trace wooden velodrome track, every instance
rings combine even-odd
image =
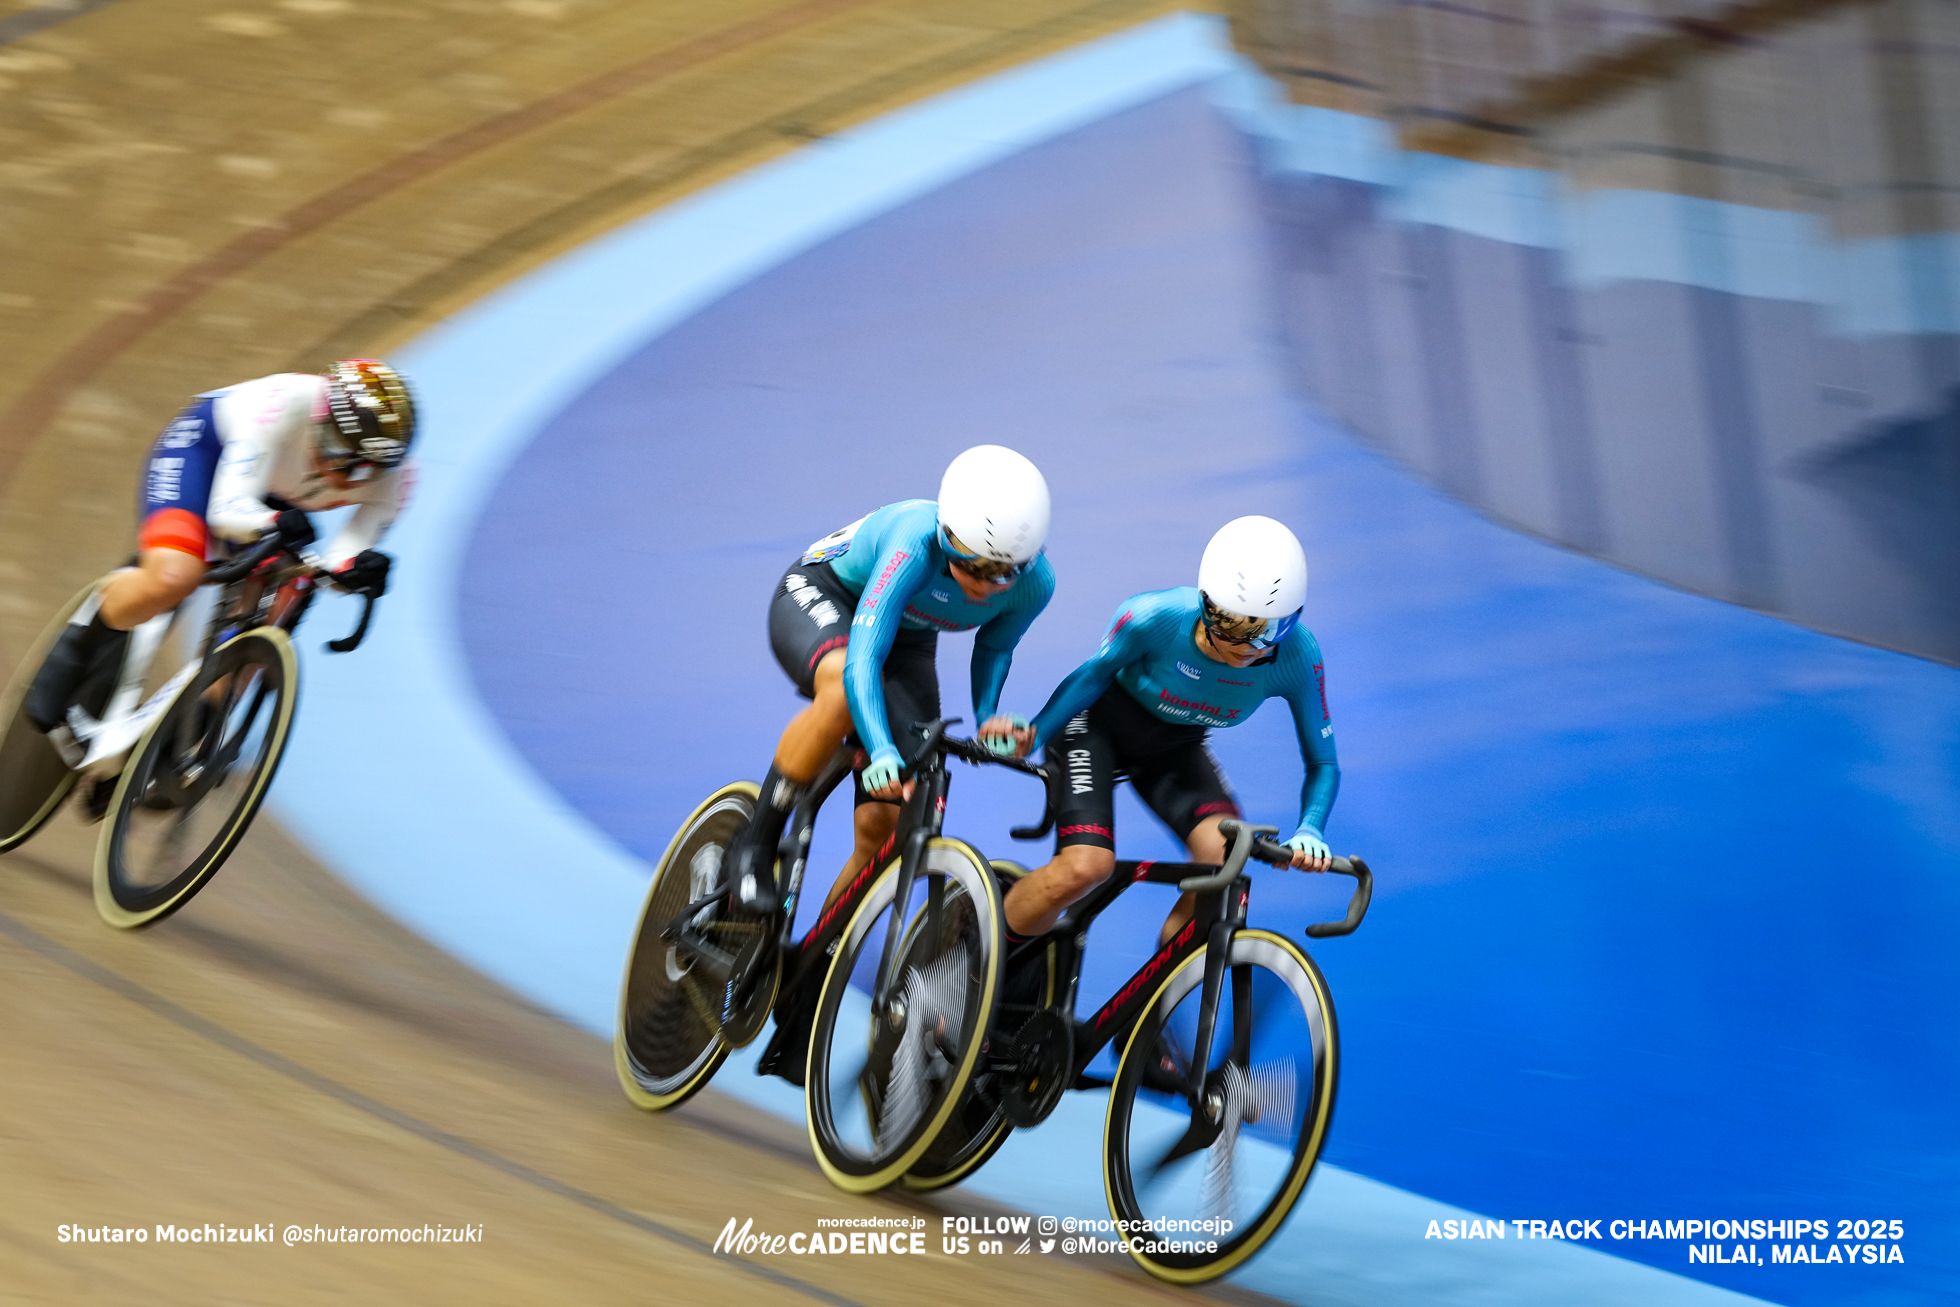
[[[622,221],[845,124],[1158,14],[1156,0],[395,0],[127,0],[50,22],[0,10],[0,650],[8,668],[59,600],[127,552],[140,454],[189,393],[255,375],[388,349],[501,282]],[[939,1256],[936,1215],[986,1210],[976,1199],[850,1198],[824,1184],[800,1131],[708,1093],[682,1113],[653,1120],[624,1103],[604,1048],[441,955],[360,901],[265,819],[191,909],[140,935],[101,926],[88,894],[94,831],[66,813],[0,870],[0,1302],[1085,1302],[1180,1298],[1117,1261]],[[818,1216],[925,1214],[933,1252],[922,1258],[718,1258],[708,1248],[730,1215],[776,1230],[811,1228]],[[56,1226],[198,1226],[481,1226],[482,1242],[440,1246],[63,1245]],[[335,802],[358,816],[359,777]]]

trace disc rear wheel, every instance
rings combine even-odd
[[[75,613],[102,582],[84,588],[64,605],[27,651],[0,699],[0,801],[0,854],[24,844],[53,815],[78,778],[45,735],[28,718],[23,707],[25,696],[47,653]]]
[[[730,914],[721,900],[701,906],[688,922],[689,937],[734,959],[748,972],[748,955],[763,947],[771,956],[759,959],[742,992],[730,993],[726,982],[669,936],[669,929],[690,905],[722,893],[721,863],[729,842],[748,824],[760,789],[753,782],[737,782],[715,792],[692,813],[671,842],[652,876],[624,978],[614,1044],[616,1069],[627,1098],[648,1111],[676,1107],[708,1083],[731,1049],[752,1040],[766,1018],[780,980],[780,960],[771,937],[776,918],[743,918]]]

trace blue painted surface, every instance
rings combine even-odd
[[[1267,310],[1260,233],[1240,142],[1194,93],[1076,132],[869,222],[739,289],[654,342],[555,418],[489,503],[462,579],[461,635],[485,703],[526,761],[625,848],[651,857],[698,794],[728,776],[757,774],[795,699],[767,653],[761,618],[771,583],[797,547],[884,501],[930,491],[950,454],[984,439],[1023,448],[1055,485],[1057,601],[1024,642],[1004,703],[1033,705],[1094,644],[1102,619],[1124,593],[1187,580],[1209,531],[1239,512],[1269,512],[1295,525],[1316,568],[1307,619],[1322,641],[1347,780],[1328,834],[1384,871],[1368,929],[1316,949],[1340,999],[1347,1064],[1329,1160],[1393,1184],[1502,1217],[1897,1217],[1907,1222],[1905,1267],[1689,1267],[1682,1244],[1606,1244],[1606,1250],[1782,1302],[1925,1302],[1959,1278],[1955,925],[1960,925],[1960,674],[1657,586],[1495,528],[1406,478],[1308,412],[1288,393]],[[1285,714],[1272,710],[1216,742],[1251,812],[1283,821],[1299,778]],[[950,827],[1008,856],[1004,825],[1029,813],[1025,781],[961,775]],[[1164,901],[1138,894],[1105,921],[1084,990],[1105,990],[1136,962]],[[1254,893],[1257,916],[1290,928],[1337,910],[1333,886],[1269,876]],[[1129,802],[1119,813],[1122,845],[1139,856],[1170,852],[1170,840]],[[962,682],[963,640],[941,651],[949,690]],[[841,858],[837,820],[818,866]]]

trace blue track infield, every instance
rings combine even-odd
[[[758,265],[663,320],[605,309],[620,282],[588,270],[507,294],[415,360],[426,398],[496,385],[510,361],[455,349],[498,313],[605,321],[591,353],[498,415],[522,461],[492,487],[458,431],[432,430],[429,499],[466,504],[472,536],[412,549],[416,513],[403,521],[404,588],[359,660],[311,660],[308,714],[280,787],[287,794],[372,737],[318,700],[358,703],[365,682],[451,690],[460,658],[481,700],[382,699],[470,756],[439,776],[404,770],[405,818],[433,804],[532,854],[457,862],[449,839],[349,839],[282,807],[357,883],[443,944],[576,1019],[595,1025],[594,975],[615,974],[634,906],[634,857],[653,857],[693,802],[722,779],[758,775],[795,697],[767,652],[761,615],[773,582],[798,547],[882,502],[932,493],[945,460],[967,444],[998,439],[1033,456],[1055,488],[1057,600],[1025,641],[1004,701],[1029,712],[1093,643],[1124,594],[1188,581],[1208,533],[1232,515],[1265,511],[1295,526],[1315,569],[1306,618],[1322,642],[1345,776],[1329,837],[1377,865],[1376,908],[1360,934],[1314,946],[1340,1006],[1345,1069],[1326,1171],[1279,1245],[1240,1278],[1300,1302],[1691,1302],[1721,1298],[1679,1275],[1784,1304],[1933,1302],[1960,1279],[1956,926],[1960,926],[1960,673],[1670,590],[1500,529],[1435,495],[1312,414],[1290,390],[1273,337],[1263,236],[1243,143],[1200,91],[1168,78],[1066,124],[1078,127],[894,206],[871,205],[824,244]],[[1515,1220],[1902,1220],[1904,1265],[1691,1266],[1685,1241],[1601,1240],[1591,1247],[1673,1273],[1531,1244],[1442,1246],[1421,1236],[1446,1205]],[[1094,1101],[1082,1098],[975,1181],[1035,1210],[1094,1210]],[[1286,714],[1274,708],[1214,740],[1250,814],[1291,823],[1300,774]],[[1025,781],[960,772],[948,826],[994,856],[1041,857],[1004,836],[1036,803]],[[1083,992],[1100,996],[1140,960],[1167,901],[1138,891],[1103,920]],[[1254,921],[1284,930],[1338,913],[1339,885],[1266,874],[1254,890]],[[1126,798],[1119,840],[1132,857],[1171,854],[1172,841]],[[529,790],[494,813],[471,812],[477,767]],[[948,710],[965,716],[965,639],[944,641]],[[417,641],[387,627],[412,601],[437,610]],[[839,811],[816,867],[841,860]]]

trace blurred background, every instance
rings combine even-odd
[[[1948,4],[1520,5],[1289,3],[1235,9],[1233,36],[1284,92],[1255,127],[1275,221],[1286,328],[1303,385],[1344,423],[1456,497],[1509,524],[1674,584],[1841,634],[1953,663],[1960,655],[1960,389],[1960,87],[1953,62],[1960,15]]]
[[[823,1184],[788,1101],[734,1066],[686,1113],[650,1120],[624,1104],[606,1063],[614,978],[648,863],[702,793],[761,768],[795,699],[761,639],[763,597],[798,548],[885,501],[930,494],[952,453],[985,439],[1023,448],[1055,487],[1057,600],[1019,650],[1008,697],[1030,712],[1134,591],[1188,583],[1210,532],[1243,511],[1285,519],[1305,542],[1345,780],[1328,835],[1377,867],[1377,907],[1361,934],[1314,948],[1340,1006],[1346,1068],[1326,1162],[1281,1241],[1212,1296],[1307,1303],[1935,1303],[1960,1279],[1960,1051],[1960,890],[1960,7],[1948,0],[1629,7],[1547,3],[1233,4],[1202,16],[1136,0],[722,0],[684,5],[597,0],[112,0],[0,11],[0,650],[17,657],[61,599],[127,554],[142,454],[190,393],[344,355],[386,354],[418,384],[426,417],[419,498],[390,540],[399,576],[368,647],[330,660],[307,638],[301,718],[271,804],[236,859],[186,912],[136,937],[102,928],[88,902],[94,831],[70,813],[0,865],[0,1075],[19,1097],[0,1129],[0,1218],[24,1300],[202,1300],[235,1286],[459,1301],[718,1297],[1079,1301],[1163,1293],[1118,1262],[795,1268],[769,1279],[703,1253],[729,1213],[789,1227],[843,1212],[1100,1211],[1094,1095],[945,1197],[848,1199]],[[1904,1264],[1842,1268],[1691,1266],[1680,1243],[1443,1249],[1422,1227],[1460,1212],[1510,1218],[1904,1219]],[[92,1222],[476,1219],[509,1233],[466,1259],[393,1249],[116,1262],[52,1243],[52,1210]],[[1215,742],[1249,813],[1283,826],[1298,802],[1298,762],[1285,715],[1273,709]],[[991,855],[1040,860],[1004,832],[1032,815],[1021,784],[961,775],[955,826]],[[1098,995],[1138,963],[1165,904],[1139,890],[1107,917],[1084,988]],[[1323,886],[1271,877],[1254,899],[1275,929],[1339,914]],[[1175,843],[1126,798],[1119,837],[1129,856],[1167,856]],[[948,711],[966,716],[963,639],[940,656]],[[308,636],[341,635],[352,613],[327,605]],[[843,855],[832,813],[811,876]]]

